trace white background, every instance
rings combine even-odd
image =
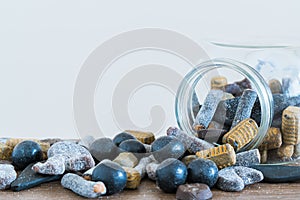
[[[74,85],[82,64],[93,50],[106,40],[117,34],[134,29],[149,27],[165,28],[176,31],[185,35],[200,43],[203,39],[210,38],[224,39],[229,38],[260,37],[284,37],[297,38],[300,34],[300,1],[263,1],[259,0],[243,1],[186,1],[179,3],[173,0],[169,1],[154,0],[148,1],[71,1],[36,1],[28,0],[26,1],[1,1],[0,8],[0,137],[56,137],[71,138],[78,137],[73,119],[72,100]]]

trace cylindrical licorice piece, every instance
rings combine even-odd
[[[156,171],[159,165],[158,163],[154,162],[150,163],[146,166],[146,171],[149,179],[154,180],[155,182],[156,178]]]
[[[284,144],[277,150],[277,153],[280,159],[281,158],[283,160],[291,160],[291,158],[294,152],[294,145]]]
[[[270,88],[270,89],[273,95],[274,94],[281,94],[283,93],[282,88],[282,86],[279,80],[277,79],[271,79],[271,81],[270,79],[268,83]]]
[[[214,147],[214,145],[205,141],[195,137],[196,136],[189,135],[186,133],[177,128],[173,127],[170,127],[167,131],[167,135],[176,137],[178,140],[182,142],[188,151],[192,153],[196,153],[196,152]]]
[[[112,161],[115,162],[119,164],[124,167],[129,167],[133,168],[134,167],[138,164],[138,160],[136,156],[133,153],[129,152],[123,152],[121,153]]]
[[[155,137],[153,133],[151,132],[140,131],[134,130],[126,130],[124,131],[134,136],[135,137],[141,142],[145,144],[151,144],[155,139]]]
[[[253,107],[257,97],[257,93],[253,90],[249,89],[245,89],[243,93],[238,104],[237,110],[231,126],[231,129],[235,127],[238,123],[245,119],[250,118],[252,110]]]
[[[225,90],[225,86],[227,85],[227,78],[223,76],[215,76],[217,77],[213,77],[211,80],[211,89],[224,90]]]
[[[283,143],[293,145],[299,144],[300,142],[300,136],[299,138],[300,132],[300,107],[290,106],[283,111],[282,120],[282,131]]]
[[[289,91],[291,86],[291,82],[292,82],[291,78],[282,78],[282,89],[283,93],[285,96],[289,96],[289,92],[291,91]]]
[[[198,136],[199,138],[211,143],[221,143],[222,139],[222,138],[227,131],[222,129],[202,129],[204,130],[199,130],[198,132]]]
[[[211,121],[215,113],[217,107],[223,96],[223,91],[221,90],[210,90],[210,91],[206,97],[203,104],[200,109],[195,119],[195,121],[193,125],[195,131],[196,130],[197,131],[202,129],[206,129]]]
[[[70,173],[64,175],[61,181],[61,185],[65,188],[72,190],[75,193],[81,196],[89,198],[96,198],[106,193],[106,187],[103,182],[99,181],[99,182],[88,181],[78,175]]]
[[[201,151],[200,151],[196,153],[197,157],[205,159],[209,159],[215,162],[219,169],[234,165],[236,162],[236,155],[234,150],[232,146],[228,144],[223,144],[225,145],[220,145],[220,146],[205,150]]]
[[[259,147],[259,149],[264,150],[268,150],[275,149],[279,148],[282,144],[282,136],[281,132],[279,128],[270,127],[268,130],[267,134],[264,138],[262,143]]]
[[[136,169],[127,167],[123,167],[123,168],[125,171],[127,176],[127,180],[125,188],[130,189],[137,189],[140,184],[141,180],[141,176],[139,172]]]
[[[247,144],[257,135],[258,131],[258,127],[256,123],[253,119],[252,119],[249,118],[242,121],[236,126],[223,136],[222,142],[225,144],[225,143],[229,143],[232,147],[233,146],[236,151],[238,151]]]
[[[201,104],[200,106],[199,101],[197,95],[195,91],[193,91],[192,100],[192,105],[193,115],[196,116],[199,111],[201,107]]]
[[[236,164],[234,165],[247,167],[253,165],[260,164],[261,160],[261,156],[259,150],[257,149],[254,149],[247,151],[236,154]]]
[[[187,155],[189,156],[185,156],[184,159],[183,157],[181,161],[187,166],[189,165],[189,163],[198,158],[196,155]]]

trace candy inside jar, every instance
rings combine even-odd
[[[178,124],[181,129],[186,132],[216,145],[221,146],[225,144],[230,144],[233,148],[235,152],[241,152],[247,150],[258,148],[261,155],[261,163],[269,163],[290,161],[299,157],[299,148],[298,136],[300,133],[299,113],[300,99],[300,88],[294,85],[299,85],[299,75],[287,76],[279,76],[278,72],[272,72],[274,76],[270,76],[264,77],[262,70],[264,67],[260,65],[251,66],[245,63],[231,59],[213,59],[200,64],[189,73],[185,77],[178,90],[176,98],[176,115]],[[210,152],[205,156],[222,153],[219,147],[214,153]],[[253,58],[254,54],[247,54],[248,58]]]

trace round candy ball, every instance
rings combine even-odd
[[[209,187],[213,187],[216,183],[218,178],[218,169],[216,165],[213,161],[206,159],[199,159],[201,158],[194,160],[189,164],[187,169],[188,171],[188,182],[193,183],[203,183],[209,186]]]
[[[122,143],[124,141],[131,139],[134,139],[135,141],[136,138],[128,133],[124,132],[122,132],[118,134],[113,138],[113,143],[117,146],[121,145],[119,144]]]
[[[40,145],[36,142],[28,140],[21,142],[14,147],[12,154],[12,163],[18,170],[22,170],[28,166],[29,164],[37,162],[42,160],[43,156],[42,150]]]
[[[136,153],[146,153],[146,149],[144,145],[139,141],[135,139],[128,139],[130,140],[126,140],[122,142],[119,146],[122,150],[129,152]]]
[[[187,174],[187,169],[185,165],[180,161],[174,158],[169,158],[162,162],[158,167],[156,171],[156,178],[157,184],[162,191],[169,193],[175,193],[178,187],[186,182]]]
[[[105,185],[107,188],[107,194],[109,195],[114,194],[120,192],[125,188],[127,180],[127,176],[125,170],[118,164],[114,162],[107,160],[96,166],[92,173],[92,180],[95,181],[102,181]]]

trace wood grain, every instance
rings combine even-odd
[[[212,189],[213,195],[213,199],[256,199],[254,200],[263,199],[300,199],[300,183],[269,184],[267,183],[259,183],[254,185],[248,186],[241,192],[223,192],[217,189]],[[59,181],[43,184],[42,185],[25,191],[17,192],[13,192],[9,190],[1,191],[0,194],[0,200],[24,199],[29,200],[37,199],[41,199],[45,200],[50,199],[69,200],[84,199],[81,197],[76,195],[76,194],[69,190],[62,188]],[[157,188],[154,182],[145,179],[137,190],[125,190],[121,193],[110,196],[104,196],[100,199],[109,199],[114,200],[118,199],[133,200],[148,200],[152,199],[159,200],[163,200],[176,199],[174,194],[168,194],[164,193]]]

